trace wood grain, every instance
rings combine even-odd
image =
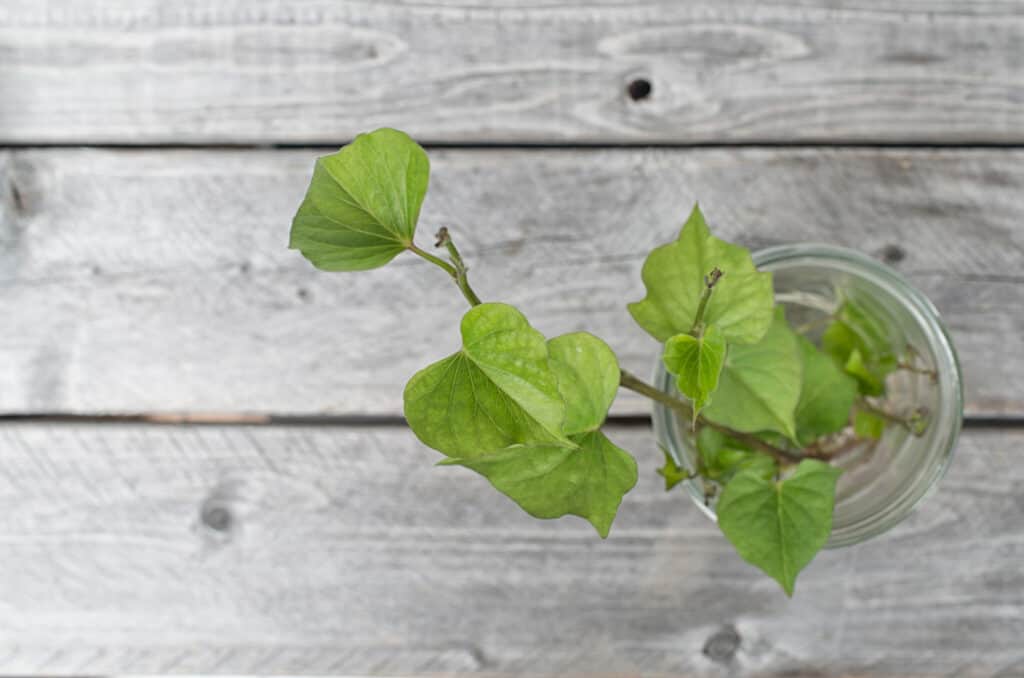
[[[1019,561],[1024,552],[1021,449],[1024,432],[968,430],[953,467],[938,493],[889,534],[857,547],[823,553],[801,576],[794,599],[788,601],[775,584],[738,558],[712,524],[681,493],[666,494],[654,470],[659,454],[646,427],[610,428],[609,435],[640,458],[642,479],[625,500],[609,539],[603,543],[583,520],[535,521],[468,470],[431,467],[437,457],[403,428],[150,426],[6,424],[0,426],[0,659],[7,674],[244,673],[343,674],[469,673],[703,675],[803,672],[814,674],[1010,675],[1024,667],[1024,596]]]
[[[1021,143],[1024,139],[1024,72],[1021,59],[1024,19],[1019,4],[1010,1],[898,0],[889,3],[740,0],[696,1],[484,0],[251,0],[151,2],[128,0],[7,0],[0,9],[0,143],[337,143],[373,126],[399,126],[430,142],[669,142],[837,142]],[[635,102],[626,91],[639,78],[652,85],[649,97]]]
[[[290,218],[304,191],[316,151],[183,151],[24,150],[0,152],[0,319],[0,411],[12,413],[242,412],[305,415],[398,415],[403,384],[416,370],[458,348],[457,323],[465,304],[445,274],[408,255],[385,268],[361,274],[318,273],[286,245]],[[982,416],[1024,415],[1024,231],[1020,224],[1024,151],[749,150],[432,151],[433,179],[421,223],[420,243],[428,247],[435,226],[448,224],[472,267],[471,276],[483,299],[513,302],[548,336],[586,328],[608,340],[629,370],[648,375],[659,348],[629,318],[624,304],[642,296],[639,268],[649,249],[672,238],[695,198],[700,198],[717,232],[756,248],[781,242],[825,241],[885,256],[937,303],[953,333],[964,366],[968,414]],[[647,413],[648,404],[626,393],[614,410],[620,414]]]

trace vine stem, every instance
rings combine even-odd
[[[628,389],[671,408],[688,418],[693,418],[693,409],[689,403],[668,394],[625,370],[620,370],[620,385],[624,388]],[[781,463],[796,463],[807,457],[772,445],[750,434],[734,430],[730,428],[708,420],[699,414],[696,420],[705,425],[753,448],[772,456]]]
[[[699,337],[703,329],[703,318],[714,287],[723,274],[721,270],[716,267],[704,278],[705,288],[700,299],[698,307],[695,315],[695,319],[690,333],[695,336]]]
[[[470,285],[468,279],[468,268],[465,264],[446,227],[441,227],[436,234],[436,247],[444,246],[447,250],[451,261],[454,266],[456,273],[455,279],[457,284],[472,307],[482,303]]]
[[[470,285],[467,277],[468,269],[451,239],[446,228],[442,227],[438,232],[436,246],[446,246],[452,263],[447,262],[440,258],[427,252],[410,242],[408,246],[408,250],[429,262],[435,264],[451,276],[462,293],[471,306],[476,306],[482,303],[480,299]]]

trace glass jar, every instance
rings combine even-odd
[[[961,426],[963,413],[961,373],[955,350],[936,309],[929,300],[892,269],[856,251],[827,245],[802,244],[773,247],[753,254],[758,269],[772,272],[777,303],[784,304],[790,325],[817,343],[829,317],[843,300],[850,300],[867,309],[889,329],[894,349],[904,349],[914,357],[914,370],[899,369],[888,377],[886,403],[890,411],[906,412],[922,407],[927,414],[927,426],[919,437],[903,426],[888,424],[879,442],[835,459],[834,464],[845,469],[838,482],[832,532],[827,548],[852,545],[886,531],[904,519],[936,485],[950,463]],[[680,466],[694,471],[696,451],[688,420],[657,402],[652,416],[657,439]],[[707,501],[703,481],[697,477],[684,483],[696,504],[715,520],[714,501]],[[679,396],[672,377],[658,358],[654,383],[666,392]]]

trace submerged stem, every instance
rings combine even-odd
[[[751,447],[756,450],[770,455],[781,463],[796,463],[804,459],[804,455],[796,454],[784,449],[770,444],[751,434],[734,430],[730,428],[711,421],[699,415],[695,418],[705,425]],[[693,409],[690,403],[670,395],[652,385],[647,383],[625,370],[620,371],[620,385],[673,409],[688,418],[693,418]]]
[[[917,407],[909,415],[901,415],[893,413],[871,403],[865,398],[859,398],[855,406],[864,411],[875,415],[891,423],[895,423],[904,427],[915,436],[922,436],[927,428],[928,418],[928,410],[924,407]]]

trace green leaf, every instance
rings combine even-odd
[[[765,478],[773,477],[779,468],[776,461],[768,455],[750,450],[741,443],[705,425],[698,434],[696,442],[701,461],[701,468],[704,476],[720,482],[726,482],[739,472],[749,470]]]
[[[603,538],[607,536],[623,496],[634,487],[637,480],[637,464],[633,457],[615,445],[598,430],[572,437],[578,447],[543,445],[517,445],[489,454],[473,458],[444,460],[441,464],[465,466],[485,476],[494,487],[517,503],[528,513],[536,518],[549,519],[571,514],[586,518]]]
[[[674,459],[665,447],[661,446],[662,451],[665,459],[664,465],[655,471],[664,478],[666,491],[673,489],[676,485],[690,477],[690,474],[676,463]]]
[[[672,336],[690,333],[693,328],[701,296],[706,288],[705,277],[717,266],[724,274],[714,287],[702,321],[717,326],[728,344],[753,344],[760,340],[772,322],[773,296],[771,274],[757,272],[748,250],[711,236],[699,207],[695,207],[676,241],[654,249],[643,264],[642,277],[648,294],[644,299],[629,305],[630,312],[637,323],[660,342],[665,342]]]
[[[669,339],[665,346],[663,360],[669,372],[677,376],[677,385],[680,391],[693,401],[693,419],[695,423],[698,414],[710,401],[712,393],[716,390],[726,353],[726,341],[716,326],[708,324],[698,338],[688,334],[677,335]]]
[[[569,444],[561,430],[565,412],[556,377],[548,362],[548,349],[543,335],[531,327],[524,316],[512,306],[490,302],[470,309],[461,320],[463,347],[461,351],[418,372],[407,384],[404,395],[405,416],[414,433],[427,445],[449,456],[474,457],[518,443],[540,443]]]
[[[774,431],[793,439],[796,435],[794,414],[800,395],[802,380],[802,366],[796,336],[787,324],[780,306],[769,330],[756,345],[730,345],[714,399],[704,410],[704,416],[710,420],[738,431],[749,432]]]
[[[391,129],[380,129],[368,134],[362,134],[336,153],[317,159],[309,189],[292,223],[290,248],[297,249],[318,268],[330,271],[354,271],[376,268],[387,263],[412,243],[421,205],[426,193],[429,179],[429,162],[423,149],[404,133]]]
[[[854,431],[857,436],[863,438],[880,439],[886,426],[886,420],[882,417],[874,413],[868,411],[858,410],[854,416]]]
[[[560,336],[548,341],[549,361],[558,381],[558,387],[566,407],[563,431],[569,435],[598,429],[604,421],[617,392],[620,380],[620,369],[616,356],[606,343],[589,333],[580,332]]]
[[[836,480],[842,471],[818,460],[803,460],[789,478],[776,482],[748,471],[736,475],[726,486],[716,508],[720,528],[742,557],[778,581],[788,595],[792,595],[797,575],[826,543],[831,532]]]
[[[829,356],[821,352],[807,339],[798,335],[797,340],[801,350],[803,366],[803,383],[799,401],[795,411],[797,441],[805,447],[819,437],[839,431],[846,426],[857,394],[857,385],[855,380],[843,372]]]

